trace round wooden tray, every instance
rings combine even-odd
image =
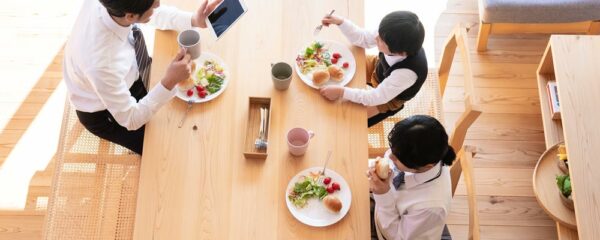
[[[558,144],[557,144],[544,152],[537,163],[533,176],[533,187],[535,195],[539,203],[547,214],[562,225],[572,229],[576,229],[576,220],[574,211],[570,210],[566,207],[565,207],[561,201],[558,187],[556,183],[556,175],[562,175],[563,173],[559,168],[556,161],[558,150]]]

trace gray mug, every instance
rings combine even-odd
[[[271,64],[271,73],[273,82],[275,89],[280,90],[284,90],[288,89],[289,86],[291,81],[292,71],[292,67],[288,64],[284,62],[280,62],[275,64]]]
[[[193,29],[189,29],[191,30],[187,30],[180,32],[177,38],[180,47],[185,48],[187,53],[191,55],[191,59],[195,59],[199,57],[201,54],[200,33]]]

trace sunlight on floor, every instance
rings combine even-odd
[[[0,210],[16,210],[25,208],[30,183],[36,171],[43,171],[51,160],[56,151],[62,115],[66,93],[65,87],[60,84],[45,103],[45,97],[30,95],[34,86],[39,88],[35,91],[51,92],[53,87],[46,87],[53,84],[46,83],[41,78],[65,42],[80,8],[82,1],[64,0],[45,1],[33,0],[7,0],[2,3],[2,8],[0,16],[0,45],[4,47],[0,53],[0,138],[9,141],[6,147],[12,148],[6,159],[0,159]],[[7,125],[13,118],[18,128],[31,120],[31,123],[15,145],[11,146],[13,141],[12,132],[21,132],[21,129],[6,129]],[[18,111],[21,115],[15,116]]]
[[[35,120],[32,123],[0,168],[0,204],[0,209],[5,210],[9,209],[14,210],[22,209],[25,207],[30,181],[36,171],[43,171],[56,153],[66,94],[66,89],[63,83],[61,83],[46,103]]]

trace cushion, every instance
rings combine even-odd
[[[480,0],[479,5],[480,19],[485,23],[561,23],[576,22],[594,20],[600,20],[600,0]]]

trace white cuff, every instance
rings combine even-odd
[[[158,83],[150,90],[145,98],[147,98],[149,102],[152,106],[152,108],[156,108],[161,106],[170,100],[174,97],[177,90],[175,89],[178,87],[173,87],[173,89],[169,90],[162,85],[162,83]]]
[[[176,27],[179,32],[193,28],[192,23],[192,17],[193,13],[191,12],[183,11],[179,11],[179,14],[178,14],[176,19],[175,22]]]
[[[348,33],[352,33],[357,27],[348,19],[344,19],[343,23],[339,25],[338,26],[341,31],[345,34]]]

